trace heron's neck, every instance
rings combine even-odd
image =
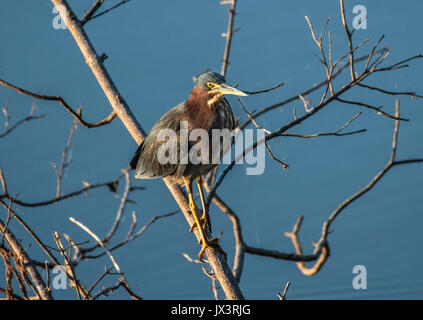
[[[215,118],[215,113],[214,115],[213,109],[208,103],[210,98],[209,93],[210,91],[207,90],[198,86],[193,89],[189,97],[186,101],[185,104],[190,114],[193,127],[198,128],[210,128]]]

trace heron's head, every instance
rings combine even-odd
[[[233,87],[226,84],[225,78],[221,75],[215,72],[207,71],[196,78],[194,82],[194,88],[200,88],[207,91],[208,95],[208,99],[207,103],[209,107],[213,107],[224,95],[228,95],[247,96],[247,94]]]

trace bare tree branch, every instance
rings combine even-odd
[[[212,200],[220,210],[227,215],[227,217],[231,220],[233,227],[233,231],[235,239],[235,253],[233,266],[232,271],[237,282],[240,282],[244,261],[246,246],[243,239],[241,225],[240,220],[236,213],[216,194],[215,195]],[[207,192],[210,193],[210,185],[206,182],[204,182],[204,186]]]
[[[0,168],[0,182],[4,193],[7,194],[7,186],[3,171],[2,170],[1,166]]]
[[[84,15],[81,19],[81,25],[83,25],[91,19],[92,17],[99,9],[104,2],[106,0],[96,0],[89,11],[86,13]]]
[[[79,195],[87,192],[90,190],[104,187],[108,187],[111,191],[115,192],[117,184],[124,175],[120,175],[118,178],[112,181],[103,183],[94,184],[92,185],[88,184],[83,188],[73,192],[68,193],[52,199],[43,201],[36,202],[32,202],[32,203],[19,200],[20,199],[14,199],[14,203],[26,207],[34,207],[45,206],[65,200],[66,200]],[[0,200],[4,198],[13,198],[8,192],[4,194],[0,194]]]
[[[115,233],[121,221],[122,215],[126,205],[131,185],[130,182],[129,170],[123,170],[123,173],[125,177],[126,183],[124,192],[122,196],[120,205],[116,215],[116,217],[112,226],[109,232],[103,240],[104,244],[108,244],[110,240]]]
[[[316,274],[323,266],[327,259],[329,255],[329,247],[327,243],[321,248],[321,253],[319,257],[315,263],[311,268],[306,267],[303,261],[297,261],[296,263],[298,268],[304,275],[311,276]],[[289,237],[292,241],[297,254],[302,256],[302,248],[299,240],[298,233],[301,224],[304,216],[300,216],[295,225],[292,232],[285,232],[285,236]]]
[[[97,0],[97,1],[93,6],[88,13],[91,15],[87,17],[88,14],[86,16],[85,15],[81,21],[81,25],[84,26],[85,24],[86,23],[99,17],[127,3],[131,1],[132,0],[123,0],[118,3],[110,8],[103,11],[99,13],[94,15],[94,14],[99,8],[101,4],[99,5],[96,4],[101,1],[102,3],[103,1],[101,0]],[[97,8],[93,8],[96,6],[97,5]]]
[[[372,179],[368,185],[361,189],[352,196],[344,201],[338,206],[324,223],[323,225],[321,237],[317,243],[313,244],[315,249],[312,255],[303,255],[300,243],[298,237],[298,233],[303,217],[300,217],[294,227],[292,232],[285,233],[285,235],[291,239],[296,250],[296,254],[288,254],[283,252],[248,246],[246,248],[247,253],[286,260],[296,261],[299,269],[304,275],[313,275],[318,272],[327,260],[329,256],[329,248],[327,240],[329,233],[329,228],[338,215],[348,206],[356,200],[371,190],[378,181],[391,169],[396,165],[416,163],[423,163],[423,158],[400,160],[396,160],[396,156],[398,141],[399,125],[400,121],[399,102],[397,99],[395,117],[399,119],[395,121],[394,137],[393,135],[391,156],[385,167]],[[313,267],[309,268],[305,266],[303,262],[317,260]]]
[[[386,94],[391,95],[406,95],[419,98],[423,98],[423,96],[421,95],[416,94],[416,92],[412,92],[396,91],[390,91],[375,87],[361,83],[357,84],[361,87],[376,91]]]
[[[381,178],[391,169],[397,165],[403,164],[418,163],[423,163],[423,158],[419,159],[413,159],[397,161],[396,159],[397,141],[399,130],[399,126],[400,120],[395,120],[395,127],[393,139],[392,144],[392,149],[391,156],[388,162],[384,168],[363,188],[352,196],[340,204],[334,211],[326,222],[324,223],[322,231],[322,235],[317,245],[322,246],[326,241],[327,236],[329,232],[329,228],[334,220],[345,208],[365,194],[370,191]],[[400,107],[399,100],[396,100],[396,108],[395,117],[398,118],[400,117]]]
[[[82,294],[84,294],[84,299],[86,295],[86,294],[81,287],[79,283],[79,281],[76,277],[74,269],[72,266],[71,260],[66,253],[64,248],[61,242],[59,234],[57,232],[53,232],[53,234],[54,238],[62,256],[64,257],[65,264],[65,268],[66,268],[69,275],[70,275],[69,279],[72,287],[75,288],[76,292],[77,292],[78,298],[80,301],[82,298]]]
[[[3,200],[0,200],[0,204],[6,209],[7,209],[9,214],[12,215],[15,220],[19,222],[19,223],[31,236],[35,241],[37,244],[45,253],[53,263],[55,265],[59,265],[58,261],[50,251],[47,247],[36,234],[22,218],[11,208],[12,200],[8,206]],[[7,222],[6,225],[4,226],[7,226]]]
[[[41,299],[46,300],[52,300],[53,298],[51,294],[47,289],[45,283],[32,261],[26,253],[21,246],[19,241],[16,238],[9,230],[4,228],[5,225],[0,218],[0,230],[5,230],[2,232],[15,257],[25,269],[28,274],[31,278],[33,283],[32,288],[37,296]]]
[[[26,122],[30,122],[30,121],[39,119],[43,118],[47,116],[47,114],[39,115],[34,115],[36,109],[36,105],[34,103],[33,105],[28,116],[18,121],[13,125],[9,127],[9,120],[10,118],[8,114],[7,107],[3,108],[2,110],[5,117],[5,131],[2,133],[0,133],[0,138],[3,138],[12,132],[21,125]]]
[[[155,216],[150,219],[148,223],[147,223],[141,228],[140,228],[138,232],[134,234],[132,230],[136,227],[135,226],[134,221],[131,225],[130,230],[124,240],[115,245],[110,247],[108,250],[112,252],[117,249],[134,240],[139,237],[154,223],[158,220],[172,216],[176,214],[180,213],[180,210],[176,210],[165,214]],[[96,259],[105,255],[107,253],[103,252],[98,254],[88,255],[86,253],[91,251],[98,246],[95,246],[87,249],[85,248],[81,248],[81,255],[80,259]]]
[[[284,85],[284,82],[281,82],[267,89],[256,91],[249,91],[243,90],[243,92],[248,94],[249,95],[253,95],[257,94],[266,93],[274,90]]]
[[[129,285],[116,260],[110,251],[106,246],[104,242],[94,233],[87,227],[83,224],[72,217],[69,217],[70,221],[74,223],[90,235],[105,251],[109,257],[113,265],[116,270],[120,275],[120,279],[119,282],[121,286],[123,286],[133,299],[138,300],[142,300],[142,298],[134,293],[130,288]]]
[[[395,120],[408,121],[409,121],[409,119],[403,118],[397,118],[381,110],[382,106],[376,107],[370,105],[362,102],[346,100],[339,98],[336,99],[336,100],[343,103],[361,106],[375,111],[380,114],[384,115],[384,116]]]
[[[230,51],[231,47],[232,37],[234,33],[233,27],[234,23],[235,10],[236,8],[237,0],[232,0],[230,1],[222,1],[221,4],[231,4],[231,6],[229,9],[229,18],[227,32],[222,36],[226,37],[226,42],[224,54],[222,62],[222,66],[221,73],[224,77],[226,74],[227,68],[229,64],[229,59]]]
[[[56,163],[51,163],[56,173],[57,177],[56,197],[60,197],[62,195],[61,188],[62,180],[64,173],[65,169],[70,165],[71,161],[70,157],[68,157],[68,153],[73,139],[74,133],[77,127],[77,121],[78,120],[74,119],[69,135],[67,143],[62,153],[62,155],[60,169],[57,167]],[[82,109],[78,109],[78,113],[80,114],[81,110]]]
[[[253,118],[255,119],[260,116],[264,114],[277,108],[282,107],[296,100],[300,99],[299,96],[306,96],[328,84],[328,80],[325,79],[311,88],[284,100],[280,102],[267,107],[265,107],[257,111],[252,113]],[[339,76],[345,68],[349,67],[349,62],[340,66],[332,75],[332,80]],[[360,62],[368,58],[371,55],[364,55],[354,61],[356,62]],[[243,123],[238,127],[243,130],[251,121],[250,119]],[[386,52],[387,48],[384,48],[375,53],[378,53]]]
[[[220,185],[225,177],[232,169],[235,164],[249,152],[255,149],[259,144],[264,143],[284,134],[290,129],[298,125],[318,112],[337,99],[346,92],[352,88],[360,84],[364,80],[370,76],[374,74],[376,69],[371,69],[373,70],[365,71],[346,84],[325,100],[320,102],[317,106],[313,107],[311,111],[285,125],[269,134],[265,136],[264,140],[257,141],[251,146],[245,149],[242,155],[233,160],[223,171],[212,188],[210,193],[207,199],[207,205],[209,205],[213,197],[216,190]],[[412,92],[402,92],[401,94],[413,96],[419,96]],[[421,57],[417,55],[418,56],[411,57],[409,61],[417,59]],[[389,70],[394,66],[399,65],[397,63],[386,68]]]
[[[86,301],[90,295],[92,291],[97,285],[99,283],[108,275],[113,268],[114,267],[109,267],[108,269],[106,266],[104,273],[92,284],[87,293],[87,296],[85,298]]]
[[[286,295],[288,290],[290,286],[290,281],[287,281],[287,282],[284,289],[283,293],[281,295],[278,291],[278,295],[277,293],[279,299],[282,300],[286,300]]]
[[[78,112],[74,111],[62,97],[58,96],[50,96],[41,94],[37,94],[18,87],[1,79],[0,80],[0,84],[6,87],[14,90],[20,93],[40,100],[55,101],[59,102],[74,118],[78,120],[79,123],[88,128],[100,127],[109,123],[116,117],[116,112],[111,112],[109,116],[104,119],[94,123],[89,123],[82,119],[81,115],[78,114]]]
[[[352,41],[352,34],[349,30],[345,15],[344,2],[344,0],[340,0],[341,11],[342,21],[347,37],[350,51],[349,55],[350,69],[351,80],[354,81],[355,79],[354,60],[354,55]]]

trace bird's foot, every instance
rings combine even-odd
[[[227,259],[227,255],[225,251],[221,248],[219,244],[219,240],[216,238],[211,238],[213,239],[209,239],[204,243],[200,239],[200,243],[202,243],[202,248],[198,256],[200,261],[202,261],[203,263],[204,253],[207,248],[211,248],[220,252],[224,254],[225,258],[226,261]]]

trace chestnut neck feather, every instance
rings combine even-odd
[[[210,98],[209,91],[199,86],[193,87],[193,89],[189,97],[186,101],[185,104],[188,110],[190,118],[190,127],[195,128],[202,128],[208,130],[211,128],[216,116],[213,107],[209,107],[208,103],[207,103]]]

